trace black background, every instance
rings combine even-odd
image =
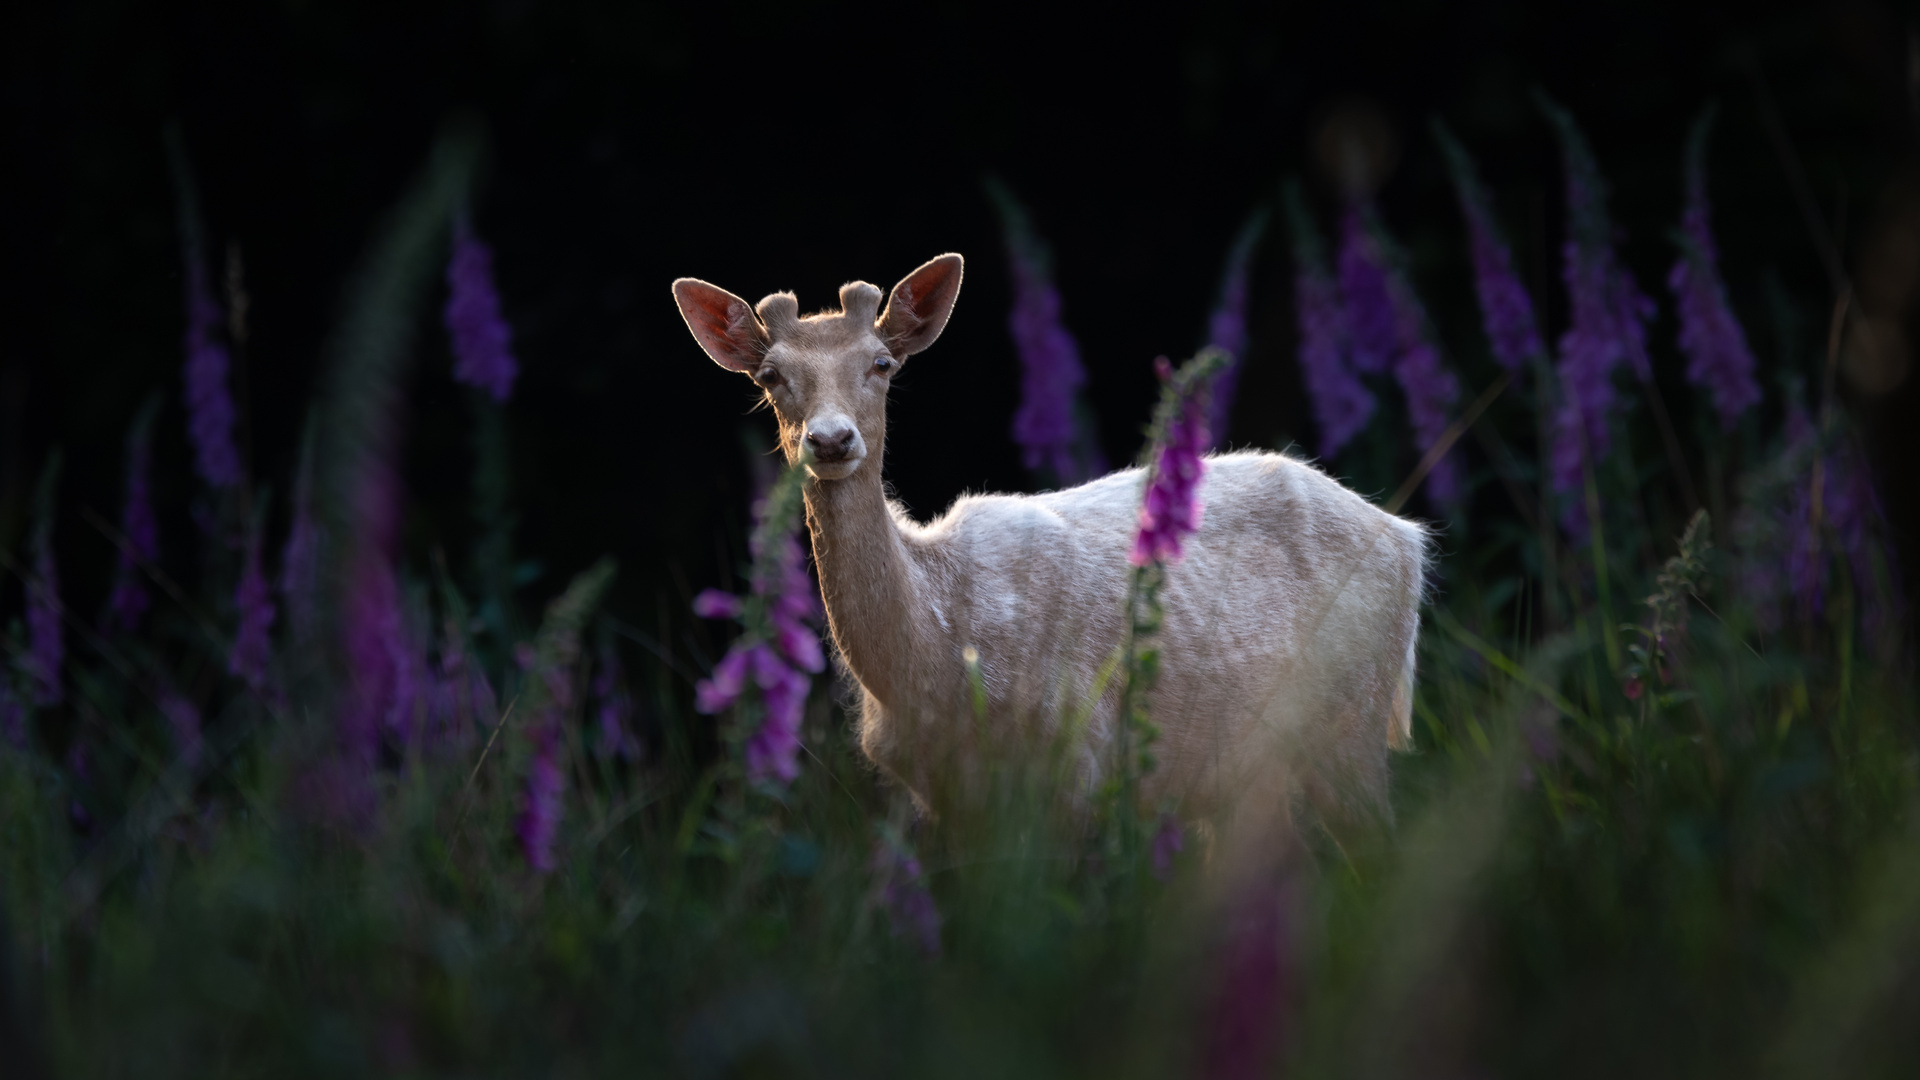
[[[4,320],[0,336],[0,540],[16,540],[27,491],[49,445],[69,452],[63,505],[116,514],[124,429],[149,391],[166,391],[158,476],[167,559],[190,569],[192,481],[179,401],[182,319],[178,240],[161,130],[181,124],[214,243],[240,245],[253,302],[246,382],[253,473],[283,493],[344,277],[450,114],[477,113],[491,134],[477,226],[490,243],[523,374],[511,406],[520,548],[545,562],[540,597],[603,551],[622,560],[616,607],[643,618],[734,570],[749,484],[742,430],[770,431],[747,383],[703,358],[670,303],[669,281],[698,275],[751,299],[787,287],[811,310],[852,277],[887,285],[931,255],[954,249],[969,257],[966,288],[944,340],[901,372],[890,408],[889,475],[903,501],[924,518],[964,491],[1028,484],[1007,433],[1019,390],[1003,250],[980,179],[996,173],[1024,197],[1055,253],[1066,318],[1082,347],[1109,457],[1131,457],[1154,391],[1150,360],[1197,346],[1226,247],[1239,223],[1292,172],[1316,182],[1308,147],[1315,122],[1337,101],[1364,96],[1397,124],[1402,154],[1379,196],[1469,386],[1487,379],[1461,226],[1426,119],[1442,115],[1480,160],[1555,334],[1565,317],[1557,275],[1559,160],[1529,93],[1541,87],[1575,111],[1611,179],[1629,266],[1663,310],[1653,335],[1665,381],[1684,404],[1666,291],[1683,137],[1703,102],[1723,104],[1710,166],[1725,273],[1764,369],[1772,416],[1781,371],[1817,372],[1832,293],[1755,101],[1757,64],[1828,219],[1844,216],[1849,255],[1915,157],[1906,9],[1885,4],[1422,3],[1116,5],[1050,13],[1039,4],[898,3],[837,10],[801,4],[385,3],[256,2],[190,5],[74,2],[12,13],[5,41]],[[468,418],[452,382],[435,300],[420,316],[406,461],[411,557],[467,544]],[[1296,370],[1286,246],[1272,238],[1255,268],[1250,356],[1232,434],[1237,443],[1314,441]],[[1901,535],[1913,535],[1912,379],[1889,396],[1859,403]],[[105,592],[112,550],[69,512],[61,518],[63,572],[86,610]],[[1801,329],[1783,339],[1760,286],[1770,272],[1798,299]]]

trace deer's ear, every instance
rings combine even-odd
[[[680,278],[672,284],[675,301],[693,336],[707,354],[720,365],[734,372],[751,372],[758,366],[770,343],[768,332],[746,301],[724,290],[698,279]]]
[[[950,252],[932,259],[905,277],[892,289],[886,309],[876,322],[876,332],[896,358],[903,359],[931,346],[944,329],[956,301],[962,280],[963,258]]]

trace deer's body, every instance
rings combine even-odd
[[[903,280],[877,320],[878,290],[861,282],[842,288],[842,311],[799,319],[791,295],[775,294],[753,311],[732,295],[684,278],[675,291],[696,337],[722,365],[752,373],[770,392],[790,459],[807,443],[817,454],[805,501],[832,638],[862,692],[861,742],[869,757],[935,809],[966,798],[992,761],[1030,761],[1035,752],[1066,745],[1079,795],[1090,793],[1112,766],[1127,628],[1128,559],[1143,477],[1131,468],[1062,492],[965,497],[932,523],[917,524],[887,501],[881,479],[885,385],[900,360],[926,347],[943,326],[959,284],[959,257],[943,256]],[[1142,797],[1156,804],[1173,799],[1191,814],[1241,813],[1251,800],[1272,814],[1298,780],[1384,810],[1387,749],[1406,740],[1426,539],[1420,527],[1381,511],[1310,465],[1273,453],[1234,453],[1207,459],[1203,525],[1163,584],[1162,673],[1147,703],[1163,735]],[[978,679],[968,670],[967,649],[976,652]]]

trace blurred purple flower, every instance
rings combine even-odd
[[[511,351],[511,332],[502,315],[500,302],[493,278],[491,251],[473,230],[469,221],[462,217],[455,221],[452,252],[447,271],[449,297],[443,312],[455,359],[454,379],[487,392],[499,403],[508,400],[517,375],[517,363]]]
[[[1022,400],[1013,420],[1012,437],[1022,447],[1025,466],[1065,487],[1079,483],[1107,471],[1079,396],[1088,378],[1075,339],[1061,322],[1061,298],[1052,278],[1049,255],[1021,207],[1005,189],[996,184],[990,189],[1003,216],[1014,300],[1007,322],[1022,364]]]
[[[1545,354],[1531,300],[1515,272],[1511,252],[1496,223],[1491,200],[1467,152],[1436,119],[1433,129],[1448,160],[1460,206],[1468,227],[1470,254],[1474,266],[1476,290],[1491,351],[1500,367],[1518,376],[1527,361]]]
[[[157,401],[144,408],[128,433],[125,499],[120,526],[126,546],[120,549],[113,588],[108,601],[108,625],[124,631],[132,632],[150,605],[150,597],[145,586],[141,564],[153,565],[158,559],[158,529],[150,487],[152,432]]]
[[[1148,475],[1130,561],[1136,568],[1155,563],[1176,563],[1184,556],[1182,540],[1198,530],[1204,512],[1199,492],[1206,467],[1202,457],[1211,444],[1207,426],[1209,379],[1202,376],[1176,389],[1170,363],[1163,357],[1156,359],[1156,371],[1168,392],[1176,393]]]
[[[1347,364],[1347,318],[1338,289],[1327,268],[1320,240],[1296,184],[1288,184],[1285,197],[1294,243],[1296,314],[1300,338],[1298,361],[1321,434],[1319,453],[1331,458],[1365,427],[1377,404],[1374,397]]]
[[[1675,297],[1679,316],[1679,345],[1688,358],[1686,377],[1691,384],[1708,391],[1725,431],[1731,431],[1742,413],[1759,402],[1761,395],[1753,375],[1755,362],[1742,328],[1729,306],[1711,228],[1705,169],[1706,142],[1713,115],[1711,109],[1698,119],[1689,143],[1685,181],[1685,206],[1676,239],[1681,254],[1669,274],[1668,284]]]
[[[1171,878],[1175,858],[1184,848],[1184,828],[1178,817],[1169,812],[1163,812],[1160,817],[1151,844],[1151,866],[1154,877],[1163,883]]]
[[[242,574],[236,590],[235,601],[239,616],[237,633],[229,660],[229,671],[256,693],[266,686],[271,651],[269,632],[276,615],[267,581],[261,567],[263,519],[250,530]]]
[[[594,701],[594,714],[598,728],[598,753],[603,757],[639,761],[641,749],[632,727],[633,703],[622,681],[622,673],[617,650],[610,642],[603,642],[599,652],[597,670],[592,686]]]
[[[1416,445],[1423,455],[1444,437],[1459,395],[1458,379],[1443,366],[1438,349],[1433,344],[1428,317],[1401,264],[1399,252],[1380,224],[1371,205],[1356,202],[1347,212],[1348,247],[1355,268],[1364,261],[1369,268],[1363,273],[1356,269],[1351,273],[1371,283],[1377,281],[1384,297],[1392,371],[1405,396]],[[1462,493],[1456,455],[1450,451],[1433,465],[1424,482],[1429,496],[1436,504],[1453,504]],[[1343,253],[1343,270],[1348,262],[1348,253]]]
[[[1247,306],[1250,270],[1253,256],[1267,224],[1267,212],[1263,210],[1256,213],[1240,231],[1228,253],[1217,304],[1209,318],[1207,345],[1225,351],[1231,358],[1229,365],[1214,380],[1208,427],[1218,447],[1226,442],[1238,377],[1243,367],[1249,340],[1247,328]]]
[[[195,448],[197,469],[205,483],[219,490],[240,484],[242,467],[234,441],[236,411],[228,383],[231,361],[226,347],[217,338],[224,320],[219,306],[212,294],[206,271],[190,245],[186,269],[185,399],[188,415],[190,436]]]
[[[30,647],[24,665],[31,680],[31,701],[41,707],[59,705],[64,699],[62,676],[64,648],[59,582],[52,544],[52,509],[49,503],[36,527],[33,540],[33,566],[25,581],[27,626]]]
[[[1271,1064],[1289,1037],[1293,991],[1289,910],[1293,907],[1292,882],[1251,887],[1240,896],[1228,915],[1206,1047],[1205,1076],[1232,1079],[1269,1075]]]
[[[876,846],[872,861],[872,868],[877,884],[877,903],[886,913],[893,936],[910,938],[926,956],[938,956],[941,951],[941,917],[924,879],[921,864],[904,843],[884,836]]]
[[[1416,443],[1423,455],[1445,436],[1459,393],[1458,379],[1442,365],[1438,351],[1423,334],[1412,338],[1395,363],[1395,375],[1406,397]],[[1424,481],[1430,499],[1441,506],[1455,503],[1463,494],[1457,454],[1450,449],[1435,462]]]
[[[555,717],[546,719],[534,726],[531,735],[535,749],[529,761],[521,808],[515,827],[522,851],[530,866],[539,873],[550,873],[556,866],[554,844],[563,810],[564,778],[560,762],[561,722]]]
[[[727,619],[738,618],[742,611],[740,598],[732,594],[708,587],[693,599],[692,608],[697,617],[711,619]]]
[[[342,628],[350,678],[341,734],[352,755],[368,762],[374,761],[382,738],[389,735],[404,743],[413,735],[416,687],[395,571],[388,562],[369,553],[350,571],[342,612]]]
[[[1615,231],[1606,209],[1607,187],[1590,148],[1570,114],[1543,96],[1537,98],[1560,140],[1566,179],[1568,234],[1563,247],[1563,275],[1570,296],[1570,324],[1559,340],[1558,376],[1562,395],[1555,415],[1550,464],[1554,490],[1564,495],[1582,491],[1586,464],[1602,460],[1612,448],[1608,420],[1615,403],[1613,372],[1625,361],[1643,383],[1652,380],[1646,349],[1646,326],[1655,309],[1619,263],[1615,250]],[[1566,501],[1562,526],[1576,538],[1586,532],[1584,501],[1577,496]]]
[[[709,678],[696,684],[696,710],[709,715],[733,707],[752,680],[765,710],[760,725],[747,735],[744,750],[747,777],[752,781],[775,779],[788,784],[797,777],[801,722],[812,683],[807,673],[823,671],[826,662],[817,636],[810,623],[818,623],[824,615],[797,536],[799,504],[791,476],[776,482],[783,487],[758,500],[754,511],[758,523],[751,544],[754,559],[748,600],[709,588],[696,597],[693,610],[704,618],[741,618],[746,631],[734,641]]]
[[[793,669],[771,649],[763,645],[755,648],[750,655],[755,683],[760,688],[765,714],[760,725],[748,739],[745,748],[745,765],[749,781],[776,777],[782,782],[791,783],[799,774],[798,755],[801,745],[800,730],[811,682],[807,676]]]
[[[1349,206],[1342,219],[1342,240],[1338,259],[1341,290],[1347,316],[1351,367],[1360,374],[1385,373],[1397,351],[1399,333],[1385,257],[1365,206],[1357,202]]]

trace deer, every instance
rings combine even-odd
[[[857,739],[866,757],[934,817],[977,796],[995,763],[1012,763],[1048,741],[1068,740],[1071,800],[1082,806],[1111,774],[1123,694],[1114,664],[1131,633],[1129,555],[1144,479],[1141,468],[1123,469],[1079,486],[1036,494],[968,494],[924,524],[889,499],[883,477],[888,389],[907,361],[933,346],[949,320],[960,290],[964,259],[946,253],[913,270],[886,295],[862,280],[841,286],[838,309],[802,316],[794,293],[776,292],[754,304],[698,278],[680,278],[671,289],[697,345],[720,367],[752,378],[778,423],[778,445],[791,466],[804,462],[806,524],[837,661],[858,687]],[[1422,525],[1384,512],[1309,462],[1279,453],[1240,451],[1206,457],[1203,524],[1163,576],[1160,674],[1145,702],[1160,731],[1156,768],[1139,781],[1142,802],[1175,806],[1191,820],[1286,819],[1300,794],[1344,814],[1392,818],[1388,802],[1389,750],[1410,746],[1416,643],[1430,539]]]

